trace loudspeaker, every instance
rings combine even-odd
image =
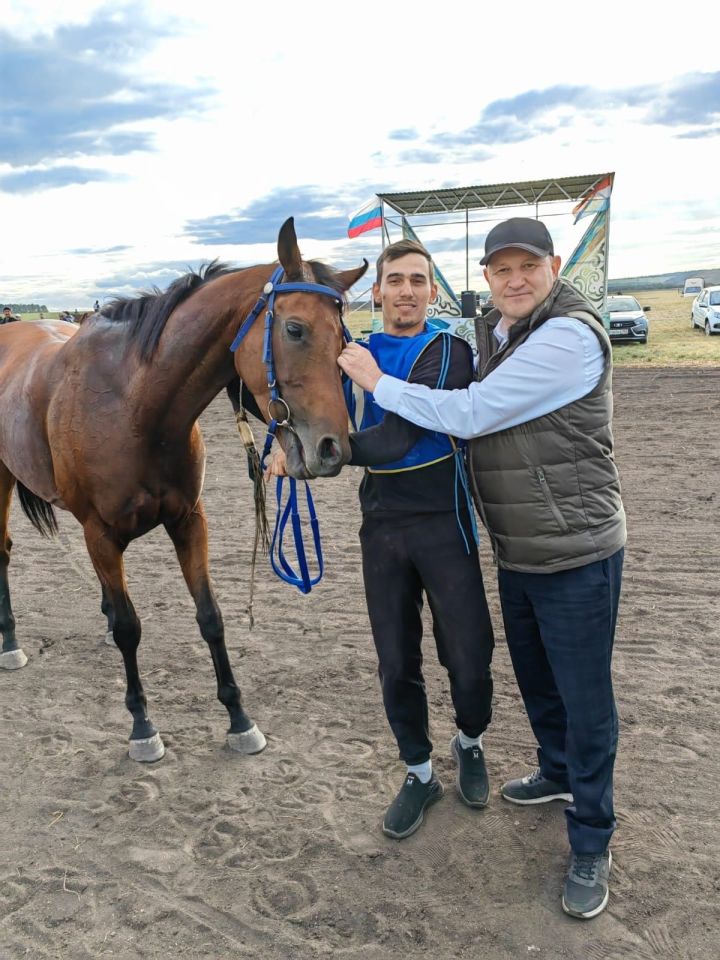
[[[476,318],[476,294],[474,290],[461,291],[461,298],[462,318]]]

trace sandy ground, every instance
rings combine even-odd
[[[499,799],[500,782],[533,768],[533,742],[510,669],[486,544],[481,550],[497,633],[495,717],[485,745],[494,793],[486,811],[470,811],[457,799],[448,745],[453,732],[447,682],[427,642],[427,675],[437,770],[449,789],[416,835],[400,843],[383,838],[379,823],[403,773],[382,711],[360,577],[356,468],[314,486],[326,551],[327,577],[308,598],[261,570],[251,631],[247,611],[251,529],[250,486],[226,402],[217,400],[202,418],[209,452],[206,492],[215,582],[226,622],[231,655],[248,709],[268,736],[268,749],[255,758],[231,754],[225,745],[226,713],[215,699],[213,673],[169,542],[159,531],[132,545],[127,555],[128,579],[144,629],[140,661],[152,715],[169,750],[157,765],[141,766],[127,758],[128,716],[119,653],[104,644],[98,591],[76,522],[62,515],[60,540],[43,542],[14,505],[11,581],[19,637],[31,661],[24,670],[0,675],[2,827],[0,837],[0,958],[62,958],[338,958],[376,960],[403,957],[580,960],[717,960],[720,931],[720,836],[717,829],[718,660],[720,369],[619,371],[615,373],[617,450],[630,526],[623,600],[614,663],[622,734],[615,787],[618,818],[609,910],[588,924],[565,917],[558,904],[567,854],[562,803],[520,810]]]

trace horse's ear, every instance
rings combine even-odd
[[[294,227],[294,218],[290,217],[285,221],[280,229],[278,237],[278,259],[284,270],[287,279],[291,281],[302,280],[302,260]]]
[[[367,259],[363,258],[363,263],[359,268],[343,271],[338,271],[335,277],[342,287],[343,291],[347,291],[364,275],[367,270],[369,265]]]

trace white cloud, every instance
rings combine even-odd
[[[415,190],[447,184],[489,183],[616,170],[611,241],[611,276],[720,266],[720,244],[711,227],[720,213],[712,139],[680,139],[684,126],[649,125],[641,108],[611,102],[593,112],[564,103],[543,115],[544,133],[523,120],[528,132],[514,142],[440,148],[441,162],[432,162],[433,136],[463,132],[477,124],[488,104],[562,86],[594,89],[600,94],[664,85],[697,69],[695,44],[678,42],[684,27],[625,4],[606,4],[599,13],[579,13],[576,3],[558,2],[551,8],[525,4],[491,10],[456,0],[407,6],[374,1],[347,10],[325,0],[308,4],[228,5],[222,0],[159,0],[132,8],[146,41],[115,66],[145,90],[175,91],[175,100],[164,111],[124,124],[119,132],[149,135],[153,149],[50,159],[45,165],[81,165],[112,175],[111,180],[24,194],[0,192],[0,217],[13,236],[4,251],[0,295],[10,300],[40,299],[58,307],[91,303],[107,278],[132,278],[150,264],[222,257],[238,263],[272,258],[272,245],[213,246],[194,243],[184,230],[187,222],[230,215],[282,189],[315,185],[325,193],[365,197],[382,188]],[[87,25],[93,17],[120,17],[121,5],[72,0],[49,10],[44,0],[10,0],[2,35],[25,44],[59,29]],[[302,245],[305,253],[352,261],[358,246],[341,238]],[[460,288],[466,286],[464,250],[437,256],[446,276]],[[567,256],[574,245],[570,217],[548,220]],[[688,25],[704,7],[691,1],[682,7]],[[73,249],[126,247],[112,253],[72,254]],[[477,248],[490,222],[473,226],[472,244]],[[198,103],[183,102],[182,90],[205,92]],[[397,130],[416,132],[417,140],[390,137]],[[36,169],[0,163],[0,178],[14,169]],[[302,215],[296,225],[303,237]]]

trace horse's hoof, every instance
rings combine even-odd
[[[136,761],[148,763],[161,760],[165,753],[165,747],[159,733],[154,734],[151,738],[130,740],[129,753],[130,758]]]
[[[104,644],[112,646],[116,646],[114,639],[113,630],[108,630],[105,635],[104,640]]]
[[[228,733],[227,738],[228,746],[233,750],[242,754],[255,754],[264,750],[267,744],[266,738],[257,726],[253,725],[250,729],[244,732],[236,733]]]
[[[0,653],[0,669],[13,670],[19,669],[27,665],[28,659],[22,649],[18,649],[7,651]]]

